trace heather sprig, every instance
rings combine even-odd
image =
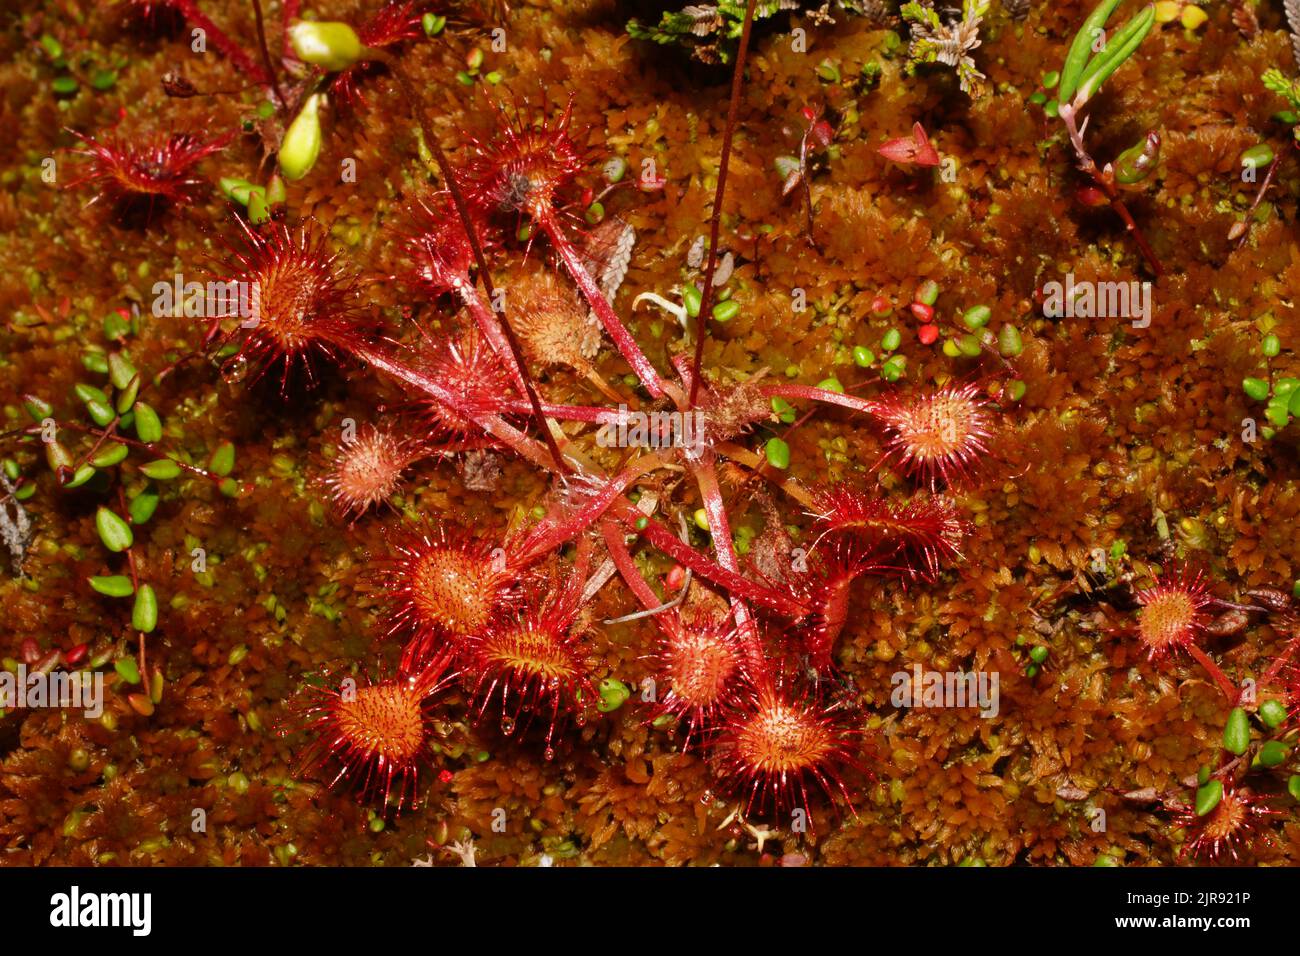
[[[983,94],[985,77],[976,66],[969,52],[980,46],[979,26],[990,5],[989,0],[963,0],[960,20],[945,24],[929,1],[919,3],[914,0],[903,5],[900,11],[902,19],[912,24],[912,36],[909,51],[909,72],[914,72],[918,65],[937,62],[954,67],[962,90],[973,97]]]

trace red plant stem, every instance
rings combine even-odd
[[[116,432],[109,434],[104,430],[91,428],[72,421],[58,423],[57,428],[66,428],[86,434],[97,436],[102,440],[106,438],[112,442],[148,452],[171,461],[183,470],[219,485],[227,478],[192,465],[156,449],[152,445],[128,438]],[[31,434],[39,433],[39,426],[33,426]]]
[[[664,384],[660,376],[616,314],[603,293],[595,283],[572,245],[551,216],[546,216],[536,221],[545,232],[567,270],[581,291],[619,351],[652,396],[659,399],[664,393]]]
[[[457,281],[455,288],[493,351],[506,366],[521,394],[527,396],[528,388],[524,374],[516,360],[508,339],[502,330],[502,325],[483,304],[471,282],[467,278],[463,281]]]
[[[718,482],[712,455],[706,455],[691,468],[700,491],[718,564],[729,571],[739,572],[739,564],[733,545],[728,518]],[[731,604],[738,634],[744,647],[751,676],[760,685],[767,674],[768,667],[756,624],[748,608],[736,595],[731,594]]]
[[[555,469],[556,465],[547,447],[531,439],[496,415],[485,415],[464,405],[457,396],[430,376],[412,368],[372,346],[354,346],[350,351],[359,360],[409,385],[468,418],[491,437],[503,443],[522,457],[547,470]],[[560,450],[555,446],[554,452],[557,456]]]
[[[628,501],[614,501],[609,510],[612,516],[645,537],[649,542],[678,563],[732,593],[776,612],[787,618],[799,619],[808,613],[808,608],[796,598],[753,581],[720,565],[679,539],[668,527],[641,512]],[[645,525],[638,527],[640,520],[645,518]]]
[[[477,265],[479,278],[482,282],[489,302],[498,301],[482,246],[454,170],[448,161],[433,130],[423,103],[398,60],[373,50],[374,57],[384,62],[410,102],[421,129],[426,146],[434,157],[460,218]],[[496,316],[514,359],[516,367],[522,376],[525,390],[544,441],[556,468],[562,474],[568,473],[570,469],[562,455],[540,406],[540,401],[530,373],[527,368],[519,341],[503,309]]]
[[[547,416],[559,420],[616,425],[620,419],[620,410],[597,406],[558,405],[542,402],[542,408]],[[527,411],[527,402],[519,400],[508,403],[512,411]]]
[[[624,490],[645,474],[665,464],[669,458],[669,452],[663,451],[640,456],[621,472],[609,480],[574,514],[561,521],[546,521],[534,528],[519,550],[519,560],[526,563],[553,550],[566,541],[570,540],[601,518],[610,508],[615,499],[621,496]]]
[[[289,36],[288,26],[298,17],[301,4],[299,0],[284,0],[282,7],[282,58],[287,58],[292,51]]]
[[[1265,177],[1258,190],[1251,205],[1246,213],[1246,217],[1243,223],[1244,227],[1241,237],[1237,241],[1236,248],[1240,248],[1248,240],[1250,228],[1255,214],[1267,191],[1272,184],[1281,158],[1279,153],[1270,165]]]
[[[1261,684],[1266,685],[1272,683],[1277,677],[1290,659],[1300,647],[1300,634],[1294,634],[1288,642],[1281,653],[1276,657],[1261,681]]]
[[[611,519],[604,519],[601,525],[601,530],[610,558],[630,589],[646,610],[653,610],[660,607],[663,603],[641,574],[624,540],[622,531]]]
[[[707,263],[703,279],[704,286],[699,316],[697,338],[689,400],[690,408],[695,406],[700,382],[704,348],[714,296],[713,283],[716,268],[721,215],[733,136],[737,122],[740,95],[743,82],[744,67],[750,38],[756,0],[748,0],[732,78],[732,86],[720,160],[718,178],[713,205],[710,226],[710,240]]]
[[[1212,659],[1198,646],[1190,643],[1187,648],[1188,652],[1203,668],[1224,694],[1230,704],[1236,704],[1240,691]]]
[[[282,109],[288,106],[278,82],[267,43],[261,0],[252,0],[261,55],[268,77],[271,86]]]
[[[209,18],[198,8],[195,0],[175,0],[176,9],[186,21],[196,28],[202,30],[219,52],[226,56],[238,70],[249,75],[258,83],[265,85],[271,81],[271,77]]]
[[[524,554],[540,554],[568,540],[606,513],[641,533],[660,551],[736,596],[770,609],[788,618],[799,619],[810,611],[801,600],[748,579],[735,570],[711,560],[675,536],[667,527],[651,519],[621,496],[621,491],[647,471],[662,466],[676,450],[667,449],[640,457],[616,477],[576,516],[541,531],[522,545]],[[423,392],[473,421],[481,429],[533,463],[549,470],[554,466],[540,445],[495,415],[485,415],[462,404],[454,394],[428,375],[411,368],[376,348],[363,345],[352,349],[358,359]],[[637,526],[645,518],[645,526]]]
[[[1079,169],[1091,178],[1105,194],[1112,208],[1121,218],[1138,246],[1141,253],[1158,279],[1165,273],[1145,237],[1122,200],[1112,172],[1099,169],[1085,146],[1083,139],[1084,129],[1078,126],[1076,121],[1078,113],[1084,104],[1061,104],[1057,114],[1063,122],[1078,161]]]
[[[843,407],[877,417],[880,409],[880,404],[840,392],[811,386],[793,384],[773,384],[760,388],[764,397],[779,397],[818,401]]]

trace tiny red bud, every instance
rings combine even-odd
[[[874,316],[881,317],[888,315],[892,310],[890,303],[885,297],[878,295],[872,299],[870,307],[871,311]]]
[[[25,638],[20,645],[20,653],[23,662],[27,664],[33,664],[41,658],[41,650],[36,640],[32,638]]]
[[[811,123],[816,118],[816,114],[812,108],[805,105],[800,111],[804,118]]]
[[[921,302],[914,302],[910,304],[910,309],[917,320],[923,323],[932,323],[934,315],[934,307]]]
[[[74,667],[80,664],[86,657],[90,646],[84,642],[75,646],[67,651],[64,656],[67,664]]]
[[[665,580],[665,584],[668,589],[674,591],[678,590],[683,586],[685,578],[685,569],[680,565],[674,565],[667,575]]]
[[[937,326],[933,324],[924,324],[918,328],[918,337],[922,344],[929,345],[933,344],[939,338],[939,330]]]
[[[1090,208],[1096,208],[1109,204],[1105,194],[1100,189],[1090,186],[1077,189],[1076,198],[1080,204]]]
[[[444,769],[440,771],[438,776],[441,783],[449,783],[454,779],[454,775],[450,770]]]

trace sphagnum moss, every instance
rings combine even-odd
[[[1202,60],[1177,45],[1203,42],[1158,25],[1133,56],[1179,71],[1125,68],[1106,81],[1113,94],[1087,143],[1098,157],[1116,158],[1159,122],[1162,146],[1156,172],[1124,194],[1167,273],[1156,288],[1156,334],[1083,318],[1048,320],[1033,305],[1034,290],[1072,269],[1078,277],[1129,279],[1140,270],[1122,232],[1074,205],[1068,143],[1042,151],[1039,108],[1025,101],[1063,59],[1088,10],[1077,4],[1032,9],[1021,27],[994,6],[980,27],[988,94],[968,104],[941,70],[896,76],[898,49],[873,25],[850,17],[817,34],[817,57],[796,54],[779,31],[752,41],[748,89],[783,89],[783,96],[745,97],[723,208],[720,251],[733,251],[738,305],[729,322],[710,324],[702,367],[741,379],[768,367],[792,385],[838,379],[848,395],[875,395],[882,377],[906,388],[1001,375],[993,357],[952,355],[898,331],[917,284],[935,276],[945,293],[932,306],[942,324],[985,302],[993,328],[1015,327],[1020,410],[998,431],[995,457],[958,498],[973,527],[936,587],[881,582],[854,594],[855,612],[835,648],[835,658],[880,716],[893,673],[913,664],[1001,672],[1017,701],[988,722],[956,709],[900,711],[875,786],[854,781],[856,818],[814,802],[815,860],[834,863],[1180,861],[1173,816],[1109,807],[1104,839],[1057,794],[1154,786],[1194,813],[1193,793],[1178,787],[1220,741],[1229,709],[1213,685],[1178,696],[1114,689],[1111,671],[1149,664],[1137,638],[1096,631],[1090,607],[1052,599],[1084,575],[1103,596],[1154,585],[1128,556],[1159,565],[1168,549],[1151,514],[1154,499],[1172,529],[1186,516],[1209,528],[1192,553],[1221,598],[1297,576],[1291,538],[1282,531],[1300,506],[1288,428],[1240,442],[1244,419],[1296,371],[1289,348],[1300,329],[1276,290],[1293,283],[1284,163],[1241,248],[1204,238],[1229,235],[1237,194],[1254,202],[1260,186],[1240,183],[1239,153],[1284,136],[1259,75],[1285,58],[1286,39],[1263,13],[1263,33],[1228,59]],[[127,488],[123,504],[90,484],[58,488],[35,441],[5,450],[34,494],[23,499],[42,532],[26,553],[24,579],[5,579],[7,658],[21,660],[23,637],[35,636],[36,660],[57,650],[66,667],[127,662],[130,604],[97,594],[85,582],[108,568],[92,517],[99,504],[134,518],[138,501],[158,510],[132,523],[138,565],[159,591],[146,669],[162,668],[167,688],[155,704],[149,689],[114,672],[108,708],[98,722],[27,709],[0,719],[22,725],[22,743],[6,753],[0,833],[24,841],[28,862],[410,862],[403,833],[428,832],[443,846],[479,841],[479,860],[745,862],[757,838],[736,821],[704,754],[645,722],[634,682],[632,701],[564,735],[566,769],[466,718],[463,684],[440,696],[436,719],[448,726],[436,772],[421,784],[441,798],[357,842],[371,813],[344,794],[313,798],[315,783],[286,777],[287,747],[266,726],[327,661],[374,662],[365,625],[367,565],[354,538],[318,507],[307,455],[323,430],[318,408],[390,408],[403,397],[389,382],[322,365],[318,391],[271,412],[275,390],[241,381],[230,387],[187,368],[165,377],[123,435],[190,451],[202,463],[225,440],[238,446],[238,496],[191,474]],[[0,123],[0,299],[9,428],[25,426],[24,393],[50,400],[49,416],[81,413],[72,389],[90,375],[99,388],[113,347],[101,321],[125,305],[132,361],[148,377],[198,347],[207,323],[151,315],[152,284],[181,266],[205,279],[194,250],[220,250],[232,213],[218,191],[201,189],[175,204],[148,231],[149,244],[104,218],[83,189],[61,191],[77,161],[66,127],[100,138],[105,112],[123,105],[141,142],[165,141],[176,130],[284,129],[295,114],[259,93],[203,99],[166,97],[175,41],[155,38],[137,46],[110,88],[59,92],[60,69],[45,46],[13,46],[0,66],[0,84],[36,92]],[[561,106],[574,89],[572,129],[596,154],[579,185],[597,184],[595,172],[612,155],[644,189],[603,196],[605,211],[626,217],[638,234],[626,287],[613,303],[666,380],[665,345],[679,347],[671,321],[660,338],[629,304],[639,291],[670,297],[692,274],[685,250],[705,231],[725,112],[725,73],[683,87],[670,50],[613,42],[622,26],[526,7],[511,14],[509,52],[493,51],[470,15],[387,46],[421,89],[456,87],[438,130],[488,130],[495,120],[454,78],[481,49],[472,82]],[[394,193],[426,179],[408,107],[378,64],[332,77],[361,96],[323,110],[320,154],[279,210],[295,227],[312,213],[350,258],[384,250]],[[751,422],[753,449],[777,439],[787,447],[772,470],[803,484],[826,479],[836,441],[846,478],[859,482],[888,449],[889,436],[867,418],[788,401],[797,417]],[[453,516],[484,529],[505,529],[529,516],[547,489],[536,471],[504,457],[496,492],[467,493],[449,468],[414,466],[401,491],[402,509]],[[786,128],[803,104],[824,102],[837,135],[809,182],[819,252],[805,242],[804,209],[783,197],[773,159],[791,152]],[[618,624],[620,639],[583,664],[602,679],[652,676],[653,621]],[[1286,640],[1281,617],[1262,627],[1255,613],[1241,643],[1206,651],[1229,674],[1265,671]],[[231,89],[260,75],[260,56],[251,33],[218,50],[190,78],[206,90]],[[942,163],[931,174],[891,167],[875,149],[922,117]],[[253,176],[261,158],[255,140],[238,140],[200,162],[198,177]],[[107,20],[92,40],[63,31],[56,16],[45,27],[64,49],[108,61],[123,38]],[[593,399],[580,376],[554,369],[541,383],[546,401],[567,406]],[[672,564],[633,544],[658,601]],[[627,614],[627,593],[612,585],[596,597],[593,620]],[[1291,859],[1285,841],[1233,844],[1261,863]],[[194,805],[233,822],[210,835],[187,835]],[[771,312],[745,305],[764,295],[803,295],[804,311]],[[1206,133],[1205,114],[1248,116],[1252,128]],[[215,22],[252,29],[236,4],[205,4]],[[397,295],[374,289],[391,332],[402,335]],[[440,303],[418,307],[420,325],[447,327],[454,315]],[[595,363],[608,383],[627,371],[608,347]],[[878,86],[858,87],[858,62],[882,64]],[[1052,647],[1040,674],[1025,675],[1031,648]],[[381,549],[371,516],[355,523],[355,535]],[[320,12],[364,28],[347,2]],[[79,777],[51,775],[43,748],[63,754],[58,763]],[[1210,841],[1228,833],[1219,819],[1195,821]],[[1239,321],[1272,312],[1276,326],[1264,332]],[[207,573],[192,572],[191,540],[207,557]],[[308,612],[314,601],[340,608],[338,620]],[[510,828],[494,833],[491,811],[506,807]],[[513,226],[496,256],[517,257]],[[838,65],[838,81],[817,75],[822,59]],[[886,470],[881,481],[903,493],[908,481]],[[55,158],[55,183],[40,177],[43,157]],[[64,433],[74,461],[90,444]],[[343,159],[357,159],[354,182],[339,177]],[[1195,664],[1174,658],[1167,665],[1186,678]],[[764,524],[738,507],[732,525]],[[702,530],[690,531],[701,552],[715,545]],[[1242,396],[1248,376],[1273,386]],[[277,77],[287,97],[301,96],[289,76]]]

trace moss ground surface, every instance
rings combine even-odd
[[[224,381],[212,362],[189,363],[153,392],[171,442],[201,463],[224,440],[237,447],[235,498],[192,476],[167,483],[157,514],[136,533],[135,560],[163,605],[147,651],[166,678],[160,702],[147,717],[130,707],[132,688],[107,664],[106,715],[95,721],[61,710],[10,711],[0,719],[0,860],[23,864],[407,864],[472,835],[480,863],[756,865],[795,851],[826,865],[1090,864],[1103,852],[1128,865],[1179,863],[1181,835],[1167,813],[1118,796],[1145,787],[1191,799],[1186,780],[1216,758],[1227,704],[1190,660],[1149,665],[1133,640],[1128,585],[1063,588],[1087,573],[1094,552],[1124,541],[1134,584],[1176,557],[1203,566],[1220,598],[1296,579],[1297,452],[1293,427],[1269,441],[1243,442],[1243,418],[1264,419],[1239,383],[1266,374],[1258,318],[1270,314],[1283,345],[1272,374],[1299,375],[1295,201],[1300,181],[1288,131],[1269,117],[1284,104],[1258,82],[1269,65],[1294,72],[1280,3],[1259,5],[1260,32],[1244,38],[1221,2],[1197,31],[1159,26],[1092,107],[1091,149],[1107,159],[1156,128],[1165,141],[1157,175],[1125,196],[1169,273],[1155,285],[1150,328],[1106,318],[1045,318],[1033,295],[1047,281],[1148,279],[1134,247],[1109,209],[1084,211],[1061,128],[1028,98],[1057,66],[1086,9],[1072,2],[1035,4],[1022,22],[994,4],[974,54],[990,92],[972,101],[941,65],[908,76],[888,28],[841,14],[833,26],[798,18],[757,30],[741,104],[722,229],[741,315],[713,330],[704,365],[720,378],[767,374],[810,385],[833,375],[865,397],[894,389],[851,355],[899,327],[908,388],[952,379],[990,383],[1003,373],[997,360],[953,358],[918,342],[906,305],[919,281],[936,279],[946,321],[977,302],[1022,331],[1024,400],[999,405],[990,461],[955,499],[975,524],[961,562],[932,585],[859,582],[834,659],[862,702],[875,779],[850,775],[856,814],[814,803],[815,840],[785,834],[757,854],[747,833],[722,824],[737,804],[716,786],[707,759],[647,724],[635,701],[569,730],[550,761],[534,739],[506,740],[490,720],[475,726],[455,692],[439,707],[442,742],[424,806],[378,824],[368,806],[292,772],[302,735],[278,733],[305,678],[347,664],[386,674],[400,650],[380,640],[379,602],[364,578],[400,513],[339,520],[316,483],[345,417],[368,422],[401,398],[374,375],[322,369],[320,388],[281,400],[272,386]],[[194,55],[182,34],[123,28],[95,2],[12,3],[0,16],[0,378],[5,456],[37,487],[25,504],[37,531],[21,578],[0,572],[0,654],[15,661],[29,638],[44,652],[85,644],[110,660],[136,652],[128,603],[91,592],[86,576],[121,572],[95,535],[94,513],[115,491],[59,488],[27,426],[20,396],[35,392],[76,420],[86,351],[105,350],[104,316],[136,305],[142,317],[127,343],[137,367],[156,371],[201,341],[198,322],[151,315],[152,285],[177,273],[204,279],[237,240],[232,207],[218,192],[143,229],[118,226],[75,180],[81,162],[70,130],[140,136],[177,129],[240,130],[262,95],[168,98],[160,79],[179,69],[200,89],[232,89],[244,81],[216,51]],[[665,188],[614,190],[604,206],[636,227],[636,251],[615,305],[659,368],[684,342],[673,318],[631,301],[640,292],[670,293],[707,221],[726,114],[729,72],[623,35],[626,8],[532,0],[509,11],[453,11],[446,32],[401,47],[453,159],[496,122],[489,97],[508,91],[521,106],[554,112],[573,94],[574,128],[593,159],[578,183],[600,188],[600,163],[616,154],[635,172],[652,159]],[[329,111],[325,148],[314,172],[288,189],[289,222],[314,218],[360,274],[365,305],[399,330],[406,296],[390,281],[400,205],[434,177],[420,160],[414,121],[401,93],[381,71],[363,81],[364,106]],[[424,463],[408,479],[399,512],[445,516],[493,534],[532,509],[548,489],[537,468],[508,458],[493,493],[466,492],[454,460]],[[806,481],[871,483],[883,443],[867,420],[823,410],[791,434],[791,475]],[[893,708],[890,676],[913,666],[1000,672],[1000,713]],[[825,108],[836,138],[810,181],[819,250],[805,243],[799,192],[783,200],[775,158],[797,152],[802,107]],[[653,629],[644,621],[597,628],[591,670],[633,683],[648,675]],[[1239,249],[1226,236],[1256,188],[1241,181],[1237,154],[1264,140],[1283,156],[1267,208]],[[1286,636],[1264,623],[1205,647],[1234,679],[1260,674]],[[875,150],[921,121],[956,176],[890,164]],[[1300,851],[1293,801],[1280,789],[1273,841],[1251,859],[1289,864]],[[264,146],[246,132],[199,174],[259,177]],[[581,377],[552,368],[541,387],[555,401],[598,401]],[[233,37],[255,37],[248,3],[202,5]],[[763,525],[749,486],[725,473],[734,524]],[[502,81],[464,86],[454,76],[475,46]],[[634,601],[616,581],[594,603],[593,622],[629,612]],[[356,18],[356,0],[321,0],[310,8],[321,18]],[[607,343],[596,365],[615,382],[628,370]],[[70,67],[60,71],[37,40],[56,36]],[[1026,675],[1033,644],[1050,648],[1042,673]],[[882,471],[885,493],[906,496],[910,480]],[[81,78],[76,93],[57,95],[52,83],[68,71]],[[801,505],[780,502],[787,523],[808,527]],[[675,494],[686,515],[698,506],[688,481]],[[504,23],[508,49],[492,53],[489,30]],[[427,322],[452,323],[450,309],[422,306]],[[791,50],[791,25],[807,29],[808,51]],[[117,70],[108,90],[87,82],[97,69]],[[499,264],[521,260],[522,247],[507,238]],[[875,296],[894,303],[893,315],[871,316]],[[207,573],[192,572],[193,548],[205,550]],[[1090,826],[1092,807],[1106,809],[1104,833]],[[866,63],[882,66],[877,84],[859,78]],[[355,159],[356,182],[340,181],[344,160]],[[818,75],[824,60],[837,65],[838,83]]]

